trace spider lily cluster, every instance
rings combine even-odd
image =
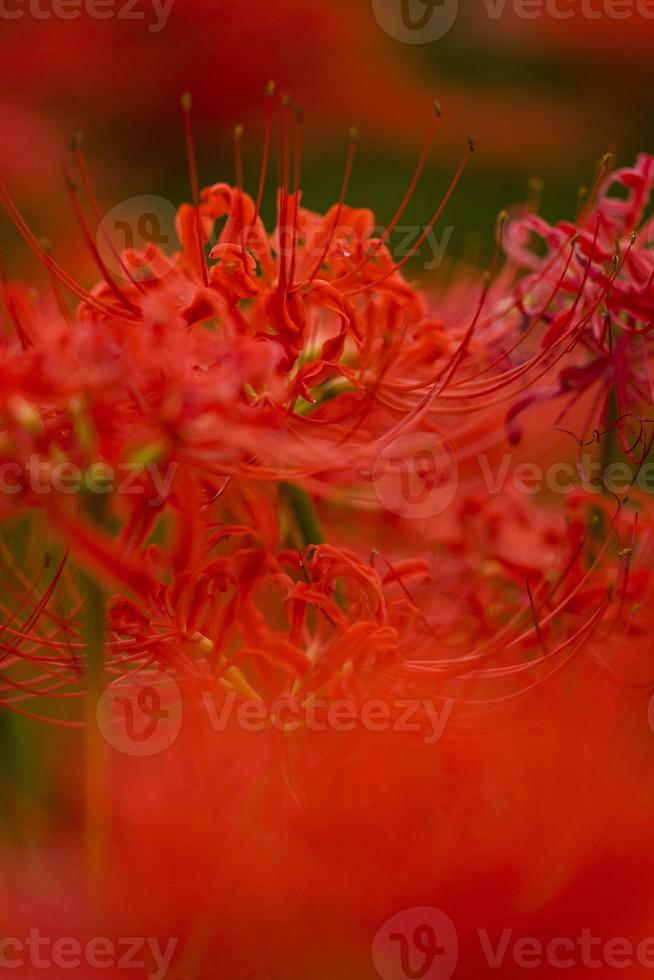
[[[274,725],[275,712],[260,711],[274,736],[302,751],[303,770],[281,790],[293,804],[310,792],[317,765],[347,753],[362,726],[371,701],[383,705],[389,727],[411,703],[419,732],[460,739],[554,708],[594,685],[622,683],[646,691],[652,583],[652,504],[636,481],[651,452],[653,436],[654,223],[644,220],[654,175],[653,157],[612,173],[605,157],[575,219],[552,226],[523,206],[499,217],[492,265],[480,279],[465,269],[443,294],[416,289],[403,274],[412,254],[396,262],[387,245],[425,169],[441,117],[438,106],[409,188],[385,234],[374,234],[374,214],[346,204],[357,139],[352,132],[341,193],[325,216],[306,209],[301,193],[301,115],[268,87],[261,175],[252,195],[243,187],[242,129],[235,131],[236,183],[197,188],[189,98],[183,100],[193,199],[178,210],[179,253],[165,255],[157,246],[115,254],[122,274],[112,274],[96,243],[101,216],[78,140],[67,180],[75,217],[99,269],[100,281],[90,291],[62,268],[27,224],[4,182],[0,194],[5,213],[50,275],[53,294],[35,299],[30,288],[2,279],[0,430],[4,479],[0,516],[21,547],[3,546],[2,708],[68,728],[87,725],[89,698],[154,671],[173,680],[184,707],[184,738],[206,753],[207,707],[284,703],[293,726]],[[496,459],[507,446],[526,448],[537,461],[592,451],[598,459],[595,493],[581,487],[562,498],[488,492],[479,476],[478,459]],[[457,484],[446,506],[426,510],[419,504],[440,479],[431,448],[446,436],[457,464]],[[317,749],[306,721],[336,702],[353,705],[355,723]],[[267,231],[261,212],[278,117],[280,134],[276,228]],[[423,235],[436,225],[471,158],[471,142]],[[626,465],[631,493],[618,495],[603,483],[607,465]],[[78,476],[73,492],[61,492],[62,466]],[[248,760],[240,774],[256,783],[262,763]],[[37,466],[40,490],[20,476]],[[131,474],[129,493],[114,478],[125,470]],[[71,315],[64,292],[80,301]]]

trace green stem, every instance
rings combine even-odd
[[[281,483],[281,493],[287,499],[304,546],[324,544],[324,537],[318,519],[313,501],[309,494],[300,487],[290,483]]]
[[[87,578],[85,582],[86,599],[84,614],[84,632],[87,688],[86,709],[86,863],[90,908],[98,910],[102,896],[107,858],[109,821],[108,816],[108,785],[107,748],[99,728],[96,715],[98,700],[104,687],[105,603],[102,587],[95,579]]]

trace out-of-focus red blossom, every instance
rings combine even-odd
[[[14,934],[24,936],[37,921],[44,936],[157,936],[163,950],[177,936],[174,976],[206,980],[219,976],[331,980],[336,974],[374,980],[370,949],[378,927],[401,909],[424,905],[444,909],[456,924],[459,938],[458,976],[494,976],[483,955],[477,930],[486,929],[495,949],[505,929],[549,943],[554,937],[580,938],[586,928],[606,942],[619,935],[637,943],[652,932],[647,900],[651,894],[652,797],[647,750],[625,753],[625,743],[638,742],[630,723],[634,704],[617,706],[609,690],[593,687],[593,696],[580,695],[567,705],[548,701],[549,724],[466,738],[445,738],[434,751],[411,736],[368,734],[347,737],[215,734],[200,720],[154,765],[117,757],[113,776],[116,850],[103,880],[104,908],[97,921],[78,897],[85,887],[80,860],[60,836],[48,856],[16,869],[8,915]],[[524,972],[508,952],[500,975],[518,979]],[[587,977],[578,948],[569,977]],[[53,970],[51,976],[89,976],[82,970]],[[646,978],[650,971],[634,963],[629,975]],[[555,978],[561,971],[550,964],[540,974]],[[594,962],[602,948],[593,946]]]
[[[258,548],[253,532],[231,527],[212,532],[223,539],[223,556],[199,560],[191,577],[178,567],[175,585],[161,588],[151,613],[126,598],[113,600],[107,656],[110,675],[122,671],[125,657],[153,659],[183,680],[184,727],[174,746],[150,761],[112,753],[111,797],[105,815],[111,834],[110,860],[101,876],[101,903],[92,913],[83,901],[63,902],[64,894],[82,895],[88,884],[75,828],[58,831],[48,855],[30,854],[31,873],[4,861],[5,918],[13,935],[25,936],[37,921],[42,933],[85,940],[97,934],[157,936],[163,949],[174,936],[178,976],[252,975],[329,978],[336,972],[373,978],[369,949],[378,926],[400,909],[426,904],[447,910],[460,934],[460,975],[487,975],[477,929],[539,937],[576,936],[592,922],[593,936],[626,936],[636,944],[648,934],[652,797],[645,740],[634,717],[643,713],[650,668],[624,652],[646,651],[651,597],[652,529],[646,527],[630,578],[624,559],[614,573],[606,564],[607,551],[589,531],[587,499],[571,501],[567,531],[554,514],[516,513],[517,501],[498,502],[485,516],[462,504],[460,539],[433,564],[414,561],[380,569],[339,548],[316,547],[297,575],[298,553]],[[241,730],[233,715],[223,731],[213,727],[231,693],[251,700],[254,686],[266,703],[325,701],[312,723],[322,725],[335,696],[361,707],[371,699],[402,707],[407,699],[454,708],[438,746],[424,744],[432,729],[426,717],[414,734],[270,729],[253,735]],[[532,579],[538,628],[520,595],[525,573]],[[509,957],[502,974],[517,977],[521,971]],[[333,594],[336,575],[342,585],[337,602]],[[569,975],[585,976],[586,966],[576,966]],[[615,507],[600,507],[608,521]]]
[[[594,392],[599,402],[593,408],[585,431],[579,433],[579,443],[599,438],[600,431],[616,426],[623,449],[632,459],[646,460],[650,449],[653,395],[650,355],[654,313],[653,219],[643,222],[654,178],[654,158],[641,154],[633,168],[622,168],[604,179],[600,187],[598,205],[585,207],[578,223],[562,222],[553,228],[536,215],[512,221],[507,238],[507,251],[517,265],[529,271],[518,287],[519,307],[529,326],[547,325],[539,341],[541,349],[559,349],[563,355],[569,346],[582,352],[571,365],[569,359],[561,365],[556,384],[533,388],[511,409],[512,436],[518,438],[515,420],[519,412],[543,399],[562,398],[565,412],[584,395]],[[534,317],[546,304],[548,313],[534,324]],[[608,168],[604,160],[601,177]]]
[[[134,5],[141,19],[114,16],[97,20],[82,9],[80,17],[64,22],[55,17],[36,19],[28,15],[6,22],[0,47],[6,71],[24,100],[32,95],[43,104],[44,90],[53,107],[66,106],[69,117],[82,115],[89,110],[79,93],[94,89],[96,112],[99,104],[112,111],[120,104],[122,120],[148,118],[150,127],[166,127],[170,117],[168,107],[187,86],[199,93],[199,109],[213,120],[226,123],[258,113],[260,90],[268,77],[273,77],[288,90],[300,92],[307,108],[321,119],[321,129],[342,126],[355,118],[381,138],[388,133],[388,111],[408,125],[420,122],[420,104],[426,96],[422,81],[403,61],[375,21],[371,11],[338,0],[299,5],[286,0],[275,2],[274,16],[265,0],[252,0],[246,5],[217,0],[177,0],[167,7],[169,15],[159,31],[149,30],[159,21],[150,3]],[[306,51],[312,51],[312,71],[306,72]],[[114,59],[117,70],[107,73],[108,57]],[[152,100],[152,85],[157,87],[157,101]]]
[[[276,0],[273,14],[266,0],[252,0],[248,5],[221,0],[175,0],[162,31],[147,30],[157,21],[149,2],[138,0],[135,12],[146,14],[142,20],[117,17],[96,20],[85,12],[71,20],[23,18],[6,21],[0,44],[2,62],[23,108],[29,110],[32,98],[48,105],[66,125],[97,130],[98,107],[107,119],[119,104],[121,124],[138,132],[147,117],[149,132],[171,133],[170,106],[185,88],[198,93],[198,111],[207,124],[248,121],[259,113],[259,93],[267,78],[274,77],[282,88],[300,96],[317,139],[356,121],[372,139],[405,147],[405,134],[421,124],[422,107],[432,91],[406,58],[404,47],[386,35],[377,22],[369,4],[356,5],[343,0],[316,0],[300,5],[291,0]],[[441,136],[450,151],[472,130],[487,148],[489,158],[529,161],[553,159],[580,134],[577,113],[565,104],[553,106],[545,99],[514,100],[510,116],[497,111],[503,94],[481,88],[472,93],[444,78],[438,83],[438,95],[449,108],[451,123]],[[94,91],[93,116],[83,92]],[[311,50],[311,70],[307,72],[306,51]],[[9,127],[6,142],[11,145],[13,129]],[[138,162],[131,160],[130,176]],[[389,128],[389,118],[399,122]]]
[[[652,807],[646,730],[654,543],[650,499],[635,489],[631,503],[603,489],[603,470],[594,485],[559,499],[522,497],[501,482],[492,494],[474,465],[519,442],[518,417],[529,408],[563,431],[579,420],[568,454],[588,440],[606,465],[620,453],[638,473],[651,455],[653,270],[650,225],[642,223],[654,172],[649,156],[609,177],[606,160],[578,221],[552,227],[524,212],[499,219],[497,256],[487,277],[447,296],[424,295],[410,286],[367,212],[341,201],[324,216],[306,210],[291,178],[293,117],[285,110],[277,229],[265,230],[256,197],[218,183],[178,211],[179,254],[125,252],[121,279],[107,275],[90,294],[43,252],[3,188],[4,207],[54,279],[55,298],[41,306],[21,285],[2,284],[2,456],[21,475],[36,458],[45,486],[63,461],[91,478],[137,465],[142,494],[38,493],[30,486],[1,500],[7,518],[38,510],[67,550],[53,568],[36,571],[0,555],[16,603],[3,625],[2,705],[65,725],[81,724],[86,674],[85,595],[73,565],[110,581],[104,667],[108,681],[122,682],[153,666],[175,678],[183,706],[182,735],[155,763],[113,753],[103,828],[110,844],[100,876],[101,904],[61,914],[61,896],[80,888],[83,874],[78,825],[54,828],[48,857],[29,847],[31,866],[54,882],[47,891],[7,864],[2,894],[12,935],[23,935],[36,918],[57,935],[131,935],[180,937],[179,974],[199,978],[267,972],[271,977],[371,977],[370,943],[382,921],[403,908],[430,904],[445,909],[460,930],[460,976],[484,976],[478,928],[533,936],[624,935],[637,943],[650,933]],[[375,490],[385,452],[394,445],[401,465],[405,437],[446,433],[456,450],[462,482],[446,512],[411,520],[383,512]],[[390,708],[390,732],[297,729],[247,734],[233,720],[219,733],[210,722],[229,703],[285,704],[295,717],[323,717],[340,698],[360,713],[374,700]],[[401,730],[407,699],[418,706],[413,735]],[[61,302],[64,287],[81,300],[74,318]],[[399,515],[402,488],[383,501]],[[435,708],[447,713],[445,731],[434,730]],[[533,233],[545,240],[545,255],[530,248]],[[467,151],[443,203],[467,164]],[[512,961],[502,975],[521,975]]]
[[[31,190],[41,191],[45,185],[53,181],[58,169],[63,142],[51,120],[42,114],[18,108],[4,98],[0,103],[0,131],[3,135],[2,164],[2,174],[14,182],[18,180],[25,181]]]

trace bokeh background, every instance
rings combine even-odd
[[[390,218],[406,187],[430,117],[431,100],[439,98],[446,113],[427,173],[406,216],[407,223],[428,221],[469,134],[478,141],[478,153],[443,221],[452,228],[447,257],[463,255],[484,263],[497,211],[525,199],[527,179],[536,175],[546,183],[541,209],[549,219],[573,215],[578,186],[591,180],[596,159],[609,149],[625,164],[640,150],[651,150],[654,122],[647,110],[654,22],[641,17],[635,1],[628,18],[584,16],[581,0],[559,0],[559,10],[578,12],[564,20],[545,10],[539,18],[520,17],[512,0],[462,2],[451,31],[429,44],[407,44],[383,30],[369,0],[175,0],[163,27],[150,0],[135,0],[128,20],[124,0],[115,0],[112,17],[97,19],[86,12],[69,21],[53,15],[52,0],[5,0],[0,17],[0,53],[3,81],[0,93],[0,169],[38,234],[52,238],[57,255],[76,262],[78,277],[92,282],[94,268],[76,242],[60,170],[73,134],[81,130],[102,208],[136,195],[157,194],[176,202],[190,197],[178,96],[187,89],[193,93],[201,183],[233,179],[231,135],[235,122],[245,123],[246,176],[252,186],[258,166],[261,141],[261,96],[266,79],[273,78],[306,112],[305,202],[318,209],[328,206],[338,195],[349,124],[357,124],[362,137],[349,197],[352,204],[373,207],[382,223]],[[16,234],[2,221],[0,239],[11,273],[33,276],[35,262],[17,242]],[[585,0],[586,10],[607,10],[603,0]],[[427,10],[421,0],[409,0],[414,17]],[[374,0],[396,9],[404,0]]]
[[[174,203],[190,199],[180,93],[191,91],[201,184],[234,180],[232,135],[235,124],[243,123],[247,189],[254,189],[259,166],[263,126],[262,94],[268,78],[293,97],[305,112],[304,202],[320,211],[338,199],[351,124],[361,132],[348,203],[374,209],[381,225],[389,221],[408,186],[437,98],[445,113],[430,160],[402,224],[426,224],[443,194],[470,135],[478,150],[447,210],[437,234],[450,227],[444,266],[430,273],[414,262],[416,278],[447,276],[450,264],[462,258],[481,266],[489,261],[497,212],[526,200],[530,178],[543,180],[542,211],[550,221],[575,215],[578,187],[592,180],[597,160],[610,149],[621,165],[654,148],[654,119],[650,113],[654,22],[638,16],[587,18],[576,0],[566,0],[580,12],[564,21],[547,12],[535,19],[520,18],[509,0],[498,18],[489,17],[490,0],[462,0],[451,30],[430,44],[407,44],[382,28],[371,0],[175,0],[162,30],[150,30],[157,18],[152,0],[135,0],[131,9],[140,19],[46,16],[53,0],[0,0],[0,171],[36,233],[50,238],[59,261],[90,287],[98,275],[73,221],[62,175],[62,162],[70,157],[71,137],[80,130],[98,198],[106,212],[130,198],[155,195]],[[71,782],[78,770],[79,741],[66,731],[44,734],[41,724],[3,712],[0,718],[0,789],[15,789],[15,810],[6,804],[0,823],[19,840],[27,813],[69,814],[71,787],[58,779],[61,758],[69,761]],[[0,249],[9,272],[30,282],[48,281],[8,220],[0,213]],[[19,524],[5,541],[11,554],[30,557],[27,528]],[[11,595],[13,570],[0,553],[0,595]],[[552,762],[551,785],[559,792],[558,752],[567,757],[565,727]],[[622,761],[614,744],[615,759],[600,773],[607,786]],[[551,864],[547,841],[537,848],[536,868]],[[273,213],[274,193],[270,182],[263,216]],[[507,819],[507,835],[522,817],[519,809]],[[628,776],[610,800],[628,796]],[[603,0],[585,0],[587,9],[597,10]],[[115,0],[114,13],[124,12],[126,0]],[[571,895],[576,915],[586,907]],[[410,0],[418,16],[423,0]],[[403,0],[382,0],[396,9]],[[598,708],[602,724],[611,720]],[[566,844],[574,850],[574,831]]]

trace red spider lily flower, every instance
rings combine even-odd
[[[555,383],[534,389],[514,406],[509,416],[515,438],[519,438],[514,420],[527,407],[545,399],[562,398],[566,403],[561,415],[561,424],[569,410],[585,396],[594,393],[585,430],[578,434],[579,442],[597,440],[609,429],[617,429],[622,450],[639,463],[648,457],[651,436],[648,430],[652,394],[649,339],[654,321],[654,254],[652,250],[652,220],[643,221],[654,178],[654,159],[642,154],[634,167],[607,174],[608,159],[603,162],[597,184],[577,223],[560,223],[553,229],[538,217],[528,216],[510,224],[506,245],[512,260],[531,271],[521,280],[517,292],[519,308],[528,321],[529,330],[547,325],[540,341],[542,347],[566,349],[562,341],[568,337],[575,358],[564,363]],[[536,255],[533,240],[544,242],[545,255]],[[623,196],[614,196],[622,188]]]
[[[414,363],[424,364],[426,377],[449,346],[442,329],[423,315],[423,301],[400,274],[409,257],[395,263],[388,249],[388,237],[409,203],[407,194],[386,234],[375,239],[373,214],[344,205],[354,154],[353,135],[339,203],[324,218],[301,207],[299,190],[290,193],[290,169],[284,164],[276,230],[268,235],[259,216],[270,142],[270,112],[257,202],[239,188],[216,184],[179,211],[180,254],[167,258],[154,245],[142,254],[129,249],[119,258],[126,282],[112,275],[95,246],[75,188],[71,183],[71,199],[87,243],[106,279],[89,293],[59,266],[35,238],[6,190],[2,197],[9,216],[52,277],[58,302],[65,288],[82,300],[74,325],[62,305],[60,314],[32,309],[14,288],[6,286],[7,340],[5,404],[7,456],[18,465],[35,455],[46,471],[64,462],[86,471],[97,462],[114,470],[137,459],[200,470],[206,486],[216,494],[229,477],[256,473],[259,479],[302,478],[369,465],[378,450],[363,420],[383,412],[376,429],[386,425],[387,410],[378,394],[385,372],[392,379],[394,357],[403,373]],[[294,159],[295,182],[299,177],[299,123],[283,103],[281,159]],[[469,155],[468,150],[429,227],[438,219],[462,174]],[[205,246],[221,218],[228,218],[206,263]],[[435,117],[411,187],[421,175],[437,121]],[[95,203],[79,148],[74,149],[92,207]],[[190,161],[194,154],[186,105]],[[313,411],[329,399],[334,403],[323,413]],[[151,487],[142,496],[152,501]],[[408,330],[411,347],[403,343]]]
[[[26,289],[3,280],[1,447],[15,482],[6,485],[2,516],[10,545],[0,547],[0,706],[30,722],[46,719],[72,739],[83,730],[88,778],[64,772],[48,850],[61,849],[60,861],[28,839],[25,862],[54,878],[49,896],[7,864],[0,890],[13,935],[27,934],[33,913],[54,932],[74,937],[83,976],[99,925],[115,957],[122,935],[150,937],[150,976],[172,941],[179,975],[369,976],[387,923],[398,913],[431,905],[445,913],[461,936],[460,975],[481,977],[491,966],[477,932],[510,928],[548,940],[592,923],[609,940],[621,929],[637,944],[647,936],[652,804],[643,745],[652,675],[650,660],[653,531],[649,500],[639,489],[627,501],[604,486],[616,429],[637,468],[648,462],[648,440],[626,424],[646,425],[653,270],[648,246],[632,238],[647,202],[653,166],[647,157],[613,177],[630,191],[619,203],[607,194],[606,161],[578,221],[551,229],[535,216],[501,217],[490,271],[441,298],[424,295],[409,283],[388,242],[423,171],[438,120],[435,116],[411,184],[387,232],[375,236],[372,213],[345,204],[355,148],[351,139],[339,201],[325,216],[304,208],[301,194],[300,119],[267,89],[266,145],[255,195],[243,187],[240,132],[236,134],[237,183],[198,190],[188,99],[183,99],[193,200],[178,211],[179,253],[131,249],[117,256],[122,276],[107,268],[73,183],[70,200],[102,279],[90,292],[60,266],[33,234],[3,184],[3,208],[52,278],[53,298],[39,305]],[[474,466],[508,446],[524,407],[535,404],[544,431],[548,400],[563,392],[570,402],[592,392],[587,425],[604,454],[598,487],[529,498],[500,478],[493,493]],[[273,104],[282,115],[277,227],[267,231],[259,212],[271,149]],[[454,445],[460,480],[447,503],[432,510],[421,505],[446,479],[432,448],[444,429]],[[59,894],[84,885],[90,906],[61,913]],[[441,216],[470,158],[470,145],[428,227]],[[97,211],[79,145],[73,147],[90,211]],[[533,230],[545,235],[547,256],[535,256],[526,246]],[[73,316],[63,300],[64,288],[80,300]],[[131,490],[114,484],[127,466]],[[548,451],[545,430],[535,450]]]

